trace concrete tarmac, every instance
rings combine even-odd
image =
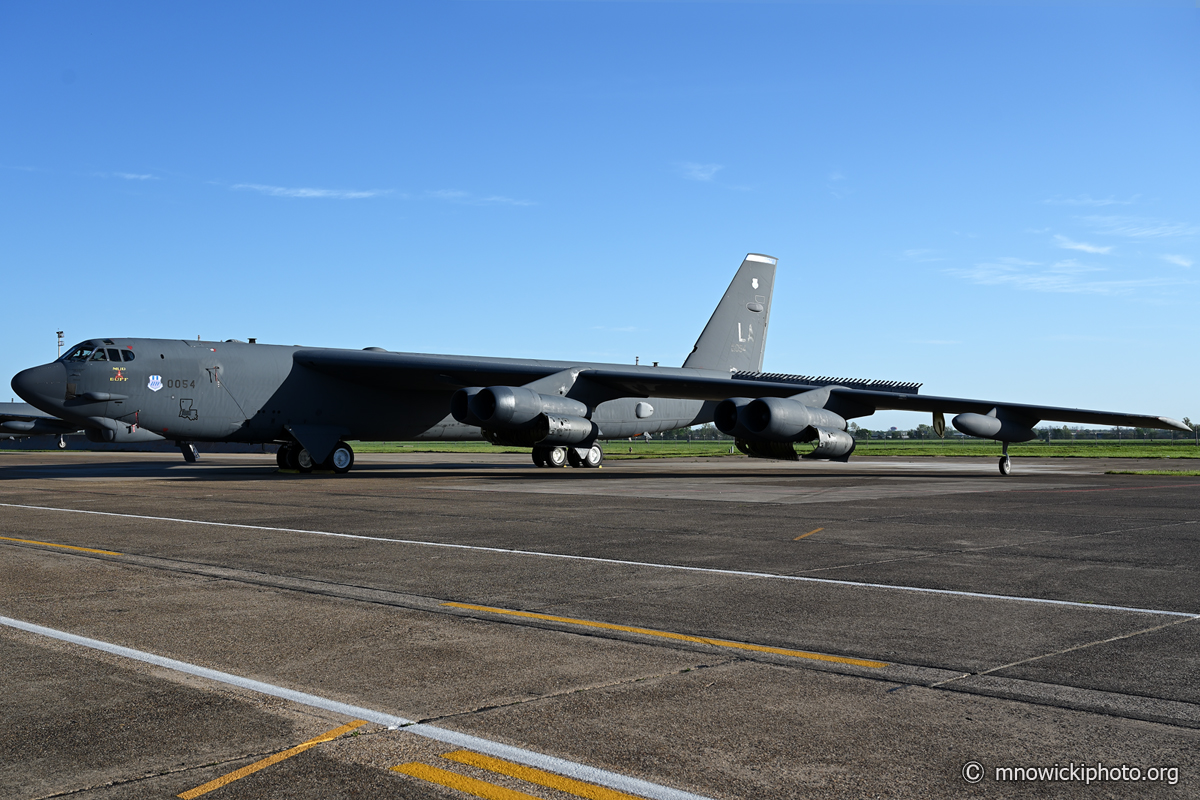
[[[0,694],[0,797],[459,798],[507,789],[538,798],[1037,797],[1200,796],[1200,477],[1105,475],[1108,469],[1177,468],[1178,462],[1017,458],[1010,478],[998,475],[994,459],[856,459],[847,464],[761,462],[741,458],[608,461],[601,470],[536,470],[525,456],[451,454],[361,455],[348,476],[279,474],[271,456],[215,453],[192,465],[165,453],[0,453],[0,655],[6,691]],[[1026,768],[1059,768],[1032,781]]]

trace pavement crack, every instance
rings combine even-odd
[[[973,673],[967,673],[930,684],[928,688],[937,688],[960,680],[992,674],[996,672],[1051,657],[1081,650],[1154,632],[1178,625],[1196,621],[1200,616],[1194,616],[1175,620],[1159,625],[1124,634],[1084,643],[1055,651],[1041,654]]]
[[[585,686],[574,687],[554,692],[504,702],[482,705],[467,710],[422,718],[418,719],[414,724],[433,724],[495,710],[518,707],[529,704],[564,697],[682,675],[693,671],[724,666],[744,661],[740,658],[729,658],[709,663],[699,663],[677,669],[611,681]]]
[[[148,780],[191,772],[197,770],[234,764],[251,758],[256,761],[282,751],[284,748],[280,750],[273,750],[236,756],[202,764],[162,770],[129,778],[110,781],[39,796],[30,800],[52,800],[56,798],[67,797],[93,791],[137,784]]]

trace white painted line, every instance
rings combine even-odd
[[[1041,598],[1025,597],[911,586],[882,584],[782,574],[677,565],[545,552],[371,536],[310,530],[128,514],[14,504],[0,503],[0,507],[82,514],[275,532],[304,534],[385,543],[444,548],[532,557],[551,558],[679,571],[821,584],[974,598],[1146,614],[1200,618],[1200,613],[1130,607]]]
[[[126,647],[6,617],[0,616],[0,624],[13,628],[169,669],[343,715],[405,730],[409,733],[586,781],[655,800],[709,800],[702,796],[524,749],[410,720],[404,718],[208,668]]]

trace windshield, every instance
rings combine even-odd
[[[79,362],[89,360],[93,353],[95,348],[86,344],[81,344],[76,346],[61,359],[64,361],[75,361]]]

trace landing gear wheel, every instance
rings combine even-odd
[[[276,455],[277,465],[280,470],[292,469],[295,467],[289,466],[289,453],[292,448],[290,444],[285,443],[279,446]]]
[[[65,449],[67,445],[63,436],[59,436],[57,440],[57,445],[58,449]]]
[[[178,445],[186,463],[195,463],[198,459],[198,451],[195,445],[191,443],[180,442]]]
[[[1011,464],[1009,455],[1000,456],[999,463],[999,471],[1001,475],[1008,476],[1011,471]]]
[[[323,468],[331,470],[338,474],[344,474],[348,472],[353,465],[354,459],[353,451],[347,443],[339,441],[325,461],[322,465]]]
[[[306,449],[300,448],[295,450],[294,461],[299,472],[304,473],[311,473],[315,465],[314,460]]]
[[[565,466],[568,461],[568,448],[564,447],[552,447],[547,449],[545,457],[547,467],[558,468]]]
[[[540,468],[547,467],[547,454],[548,448],[538,447],[534,447],[532,451],[532,460],[535,465]]]
[[[604,453],[602,449],[599,445],[593,445],[583,458],[583,466],[589,468],[599,468],[604,459]]]
[[[567,449],[567,455],[568,461],[573,468],[595,468],[599,467],[604,458],[603,450],[597,445],[593,445],[588,449],[571,447]]]
[[[291,471],[300,471],[298,460],[299,453],[301,448],[296,443],[289,443],[283,447],[284,454],[285,468]]]

